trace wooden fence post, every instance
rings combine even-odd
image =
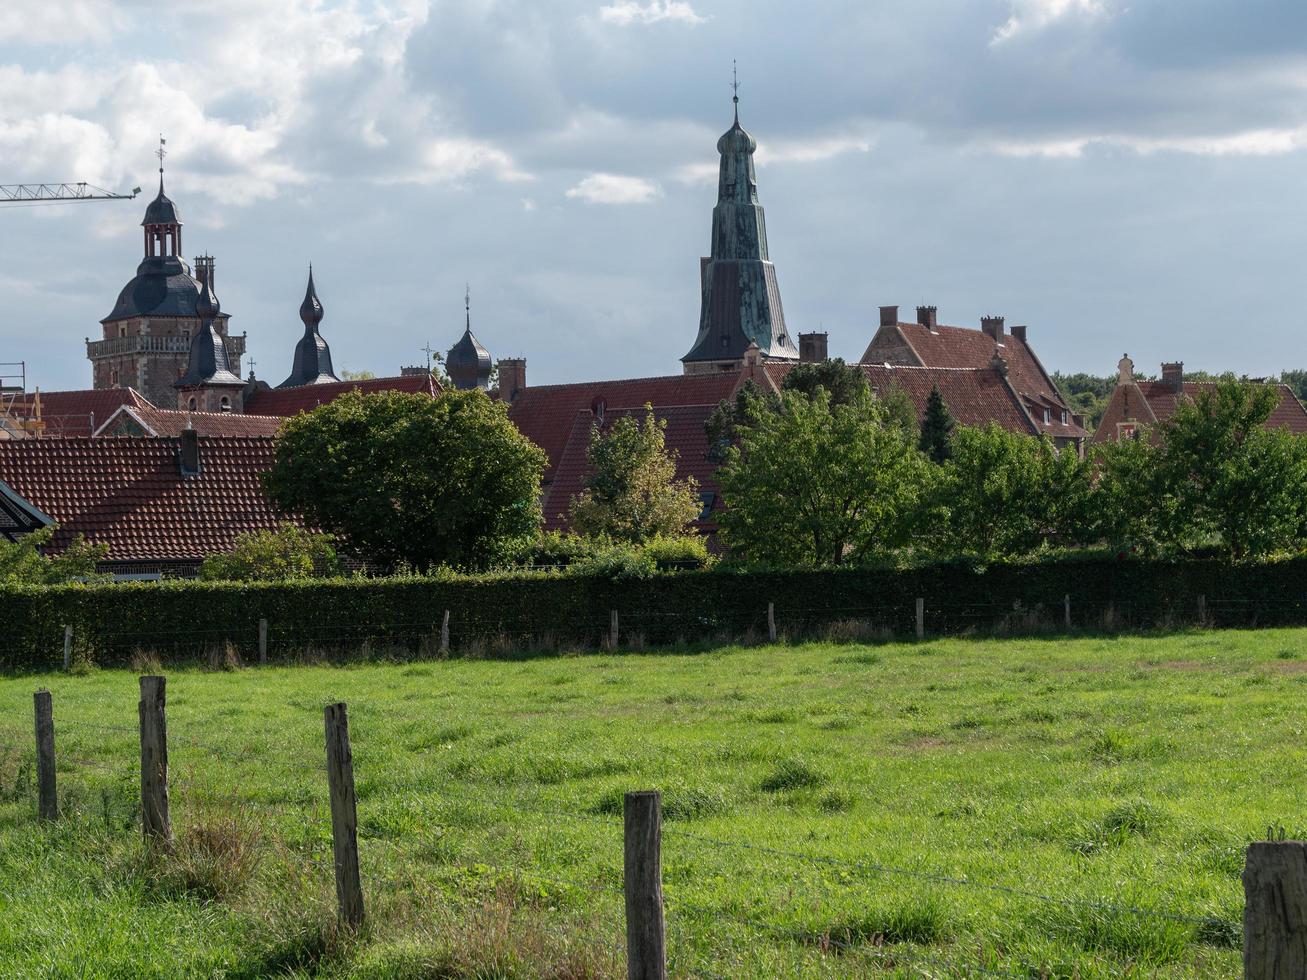
[[[769,642],[776,643],[777,637],[774,603],[769,601],[768,606],[768,630]]]
[[[617,650],[619,645],[619,616],[618,611],[614,609],[610,613],[609,646],[611,650]]]
[[[626,792],[624,803],[624,877],[628,970],[628,980],[666,980],[665,927],[661,875],[661,800],[659,791]]]
[[[139,678],[140,690],[139,714],[141,762],[142,829],[147,842],[170,842],[172,838],[169,808],[166,718],[166,679],[162,676],[143,676]]]
[[[447,608],[443,615],[440,638],[440,653],[444,655],[449,653],[449,634],[450,612]]]
[[[63,653],[64,661],[64,670],[67,671],[71,668],[72,658],[73,636],[73,626],[70,624],[65,626],[64,637],[64,649]]]
[[[1064,594],[1064,625],[1067,630],[1070,630],[1072,626],[1071,613],[1071,602],[1069,594]]]
[[[58,819],[58,807],[56,787],[55,748],[51,692],[43,689],[34,692],[35,735],[37,752],[38,820],[51,821]]]
[[[266,664],[267,660],[268,626],[268,620],[265,618],[260,618],[259,623],[259,633],[258,646],[259,660],[260,664]]]
[[[1245,892],[1243,960],[1245,980],[1293,980],[1307,976],[1307,843],[1297,841],[1254,842],[1247,847],[1243,881]]]
[[[1200,594],[1197,599],[1198,615],[1198,621],[1200,626],[1205,626],[1207,621],[1206,606],[1206,598],[1205,594]]]
[[[350,928],[357,928],[364,919],[364,907],[359,864],[357,833],[357,808],[346,703],[335,703],[324,707],[327,767],[332,823],[335,877],[340,919]]]
[[[919,640],[924,638],[924,598],[919,596],[916,600],[916,636]]]

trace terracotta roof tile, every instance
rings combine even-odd
[[[33,393],[6,405],[10,414],[28,417],[34,414],[38,398],[43,425],[43,434],[49,436],[88,436],[122,406],[153,407],[147,400],[132,388],[97,389]]]
[[[53,546],[62,548],[79,532],[92,542],[109,545],[109,561],[195,561],[213,553],[230,551],[237,533],[263,528],[274,528],[286,518],[276,514],[261,489],[259,475],[271,467],[274,456],[273,438],[200,437],[201,473],[184,479],[179,469],[179,438],[71,438],[0,441],[0,480],[60,525]]]
[[[159,409],[149,404],[142,406],[123,406],[93,433],[97,436],[112,435],[149,435],[167,437],[176,437],[189,427],[202,436],[246,436],[250,437],[275,436],[284,421],[283,417],[228,413],[214,413]],[[144,427],[145,433],[132,431]]]
[[[1274,384],[1279,394],[1279,401],[1266,424],[1267,428],[1287,428],[1295,434],[1307,433],[1307,411],[1298,400],[1289,386],[1278,383]],[[1174,388],[1170,383],[1159,381],[1137,381],[1137,385],[1159,422],[1169,419],[1175,412],[1179,399]],[[1183,395],[1191,399],[1204,390],[1209,390],[1215,386],[1215,382],[1182,381]]]
[[[330,402],[344,393],[357,390],[366,394],[390,391],[425,393],[435,396],[440,390],[431,375],[419,374],[311,385],[280,389],[259,389],[245,400],[245,413],[254,415],[288,417]]]

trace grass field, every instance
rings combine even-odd
[[[0,680],[0,976],[164,976],[557,977],[622,976],[621,792],[661,787],[665,803],[664,874],[673,976],[1083,976],[1231,977],[1239,972],[1242,849],[1274,822],[1303,833],[1307,630],[1136,637],[787,646],[535,659],[169,671],[168,703],[175,852],[151,858],[139,842],[135,674],[124,670]],[[356,771],[368,926],[356,937],[335,930],[321,705],[348,701]],[[31,771],[31,692],[41,685],[54,691],[61,801],[69,817],[50,827],[37,825]]]

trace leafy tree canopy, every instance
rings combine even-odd
[[[644,423],[630,415],[619,417],[605,435],[597,425],[592,429],[588,457],[591,469],[583,492],[571,501],[571,524],[578,533],[625,542],[642,543],[658,537],[674,537],[683,533],[701,511],[696,480],[675,480],[676,455],[665,448],[666,422],[656,419],[650,406],[646,405]]]
[[[51,525],[21,536],[15,543],[0,540],[0,585],[49,584],[101,581],[109,577],[96,571],[97,565],[107,557],[108,545],[90,545],[79,534],[62,553],[48,556],[41,551],[50,545],[57,527]]]
[[[422,573],[440,565],[472,569],[484,568],[529,545],[542,523],[538,500],[546,454],[524,437],[508,419],[506,407],[480,392],[446,391],[434,399],[418,394],[391,392],[366,395],[354,391],[284,423],[273,469],[263,477],[266,491],[277,506],[336,536],[348,550],[386,569],[405,564]]]
[[[915,447],[912,435],[890,418],[885,406],[864,389],[845,404],[835,405],[824,387],[810,397],[793,391],[783,392],[777,410],[758,398],[749,402],[738,446],[730,448],[726,464],[717,475],[727,505],[719,520],[725,542],[748,561],[763,564],[809,566],[838,565],[888,553],[910,539],[919,500],[931,481],[933,468]]]
[[[237,535],[232,553],[207,556],[201,567],[199,577],[204,580],[247,581],[278,581],[332,577],[341,574],[341,565],[333,544],[332,535],[313,532],[288,523],[275,530],[260,530]]]

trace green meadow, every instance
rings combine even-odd
[[[0,975],[7,977],[624,977],[621,877],[623,791],[658,787],[664,800],[663,868],[671,975],[678,977],[1232,977],[1240,970],[1243,847],[1275,825],[1303,834],[1307,630],[1267,630],[1065,639],[959,639],[916,643],[787,645],[508,659],[167,671],[174,848],[151,854],[140,841],[136,671],[106,669],[0,680]],[[321,708],[331,701],[348,702],[357,787],[367,924],[356,934],[336,928]],[[35,818],[31,692],[42,685],[53,691],[62,820],[43,826]]]

